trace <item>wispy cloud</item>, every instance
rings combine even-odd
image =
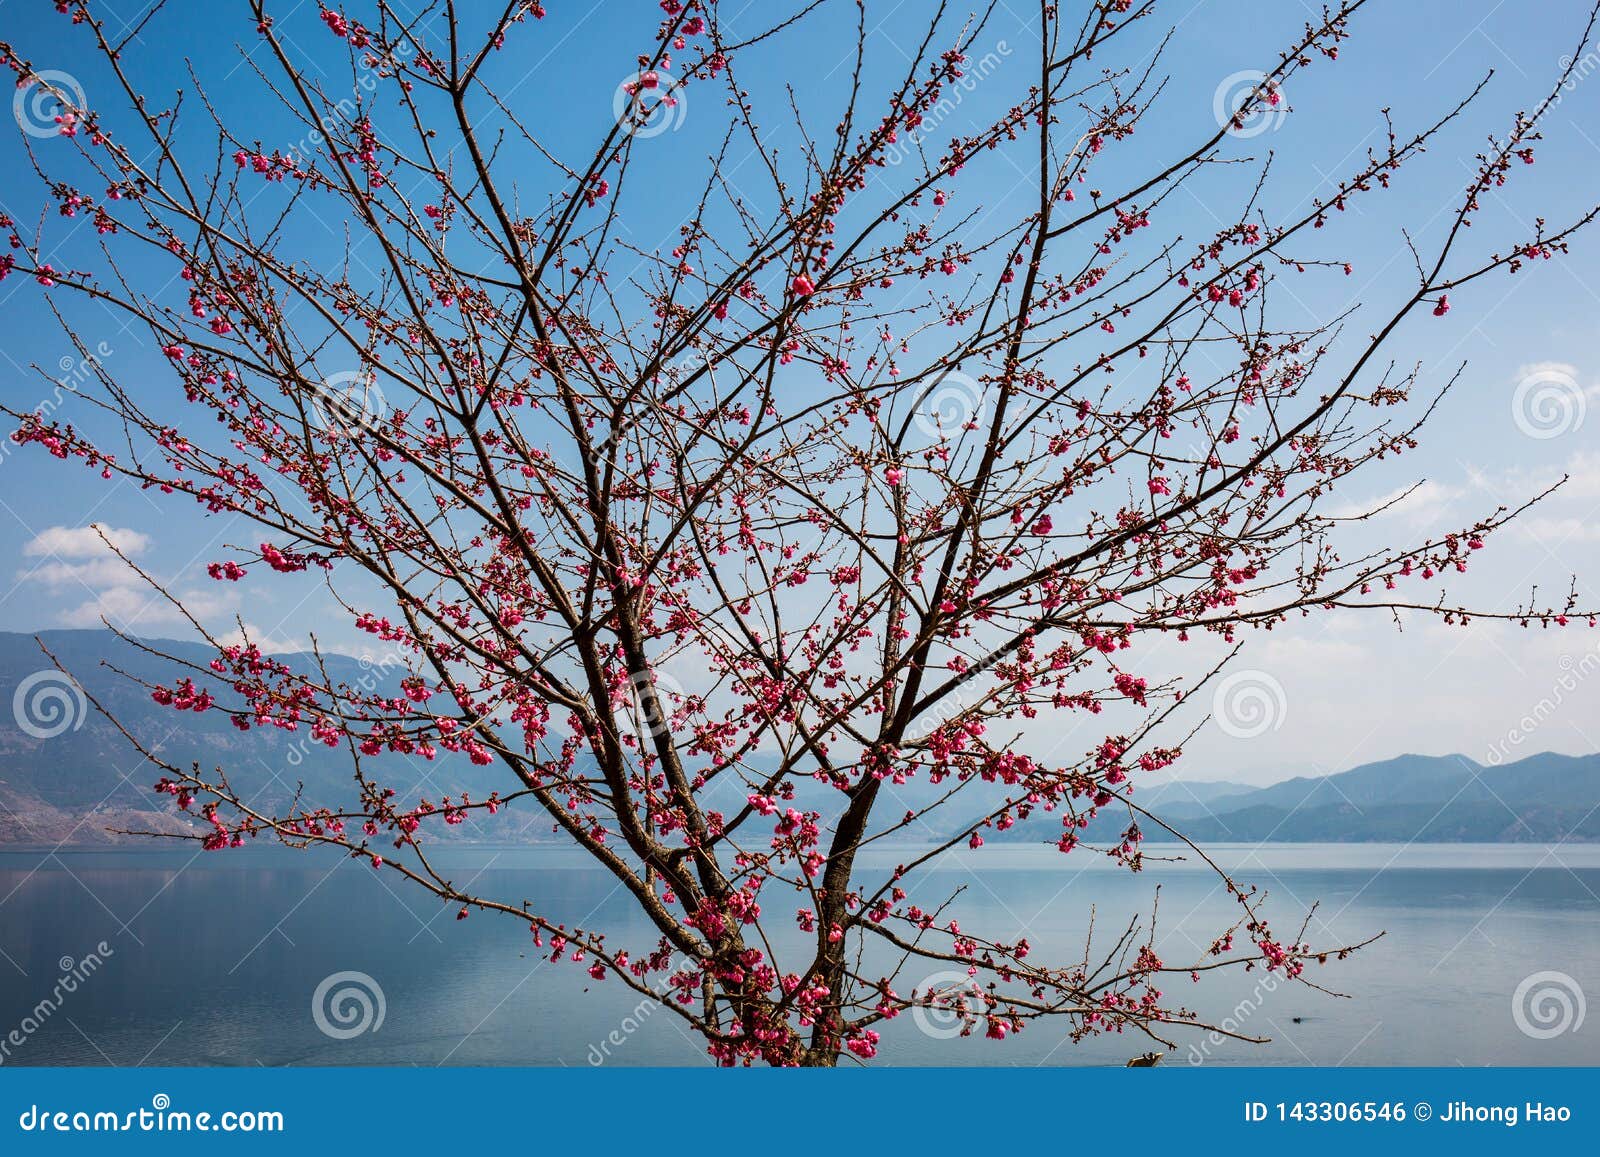
[[[1418,525],[1435,523],[1443,517],[1451,503],[1463,494],[1463,490],[1425,479],[1417,484],[1398,488],[1373,498],[1357,501],[1345,499],[1319,510],[1321,514],[1328,518],[1347,519],[1371,516],[1378,518],[1401,518]]]
[[[22,549],[23,557],[34,561],[17,571],[17,582],[43,586],[60,604],[55,617],[63,626],[92,627],[107,622],[129,630],[146,630],[187,622],[174,606],[128,565],[150,553],[154,541],[149,534],[127,528],[91,525],[82,527],[52,526],[36,534]],[[232,614],[238,604],[237,592],[200,587],[177,592],[187,609],[203,622]]]

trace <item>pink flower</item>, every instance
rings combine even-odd
[[[1450,307],[1447,294],[1442,294],[1433,311],[1434,317],[1441,317],[1449,313]]]
[[[904,477],[904,472],[900,469],[896,467],[890,467],[884,471],[884,480],[891,486],[898,486]]]
[[[872,1030],[868,1030],[859,1036],[851,1038],[846,1042],[847,1048],[854,1054],[865,1059],[870,1059],[876,1055],[879,1034]]]
[[[1153,477],[1149,482],[1149,490],[1152,495],[1170,495],[1171,493],[1168,480],[1164,477]]]
[[[803,298],[810,296],[815,292],[815,286],[809,277],[804,274],[799,274],[792,280],[791,289],[796,297]]]

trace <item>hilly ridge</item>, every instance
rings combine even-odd
[[[64,717],[35,718],[30,731],[19,712],[50,709],[50,704],[21,705],[28,681],[58,679],[41,642],[81,687],[162,759],[178,765],[226,766],[234,784],[264,806],[281,805],[303,787],[308,798],[335,803],[351,795],[351,767],[346,753],[273,728],[238,732],[221,711],[177,714],[152,702],[146,689],[112,668],[150,682],[171,681],[172,664],[103,630],[58,630],[31,635],[0,632],[0,844],[104,843],[108,827],[177,831],[186,823],[149,790],[161,771],[139,756],[115,725],[69,692],[56,698]],[[1180,778],[1136,787],[1135,801],[1199,842],[1517,842],[1600,841],[1600,754],[1577,756],[1543,753],[1491,767],[1461,755],[1404,755],[1323,777],[1295,777],[1266,787]],[[478,799],[506,786],[504,767],[479,768],[444,752],[434,761],[386,756],[385,779],[406,799],[471,791]],[[479,816],[451,833],[452,838],[518,841],[541,838],[550,829],[528,810],[509,809],[495,824]],[[330,678],[376,692],[396,688],[403,672],[337,654],[322,657]],[[1056,842],[1062,830],[1059,814],[1037,812],[1006,831],[984,831],[992,842]],[[1113,806],[1082,835],[1093,843],[1113,840],[1130,821],[1130,813]],[[737,809],[745,788],[732,777],[712,784],[706,806]],[[192,643],[161,642],[160,649],[201,667],[213,656],[209,649]],[[312,655],[278,656],[297,670],[310,668]],[[209,685],[224,703],[233,694],[220,679]],[[1145,837],[1156,841],[1167,834],[1145,821]]]
[[[352,769],[347,753],[310,740],[306,733],[267,728],[239,732],[222,711],[177,713],[154,703],[139,681],[171,683],[176,674],[194,674],[105,630],[51,630],[36,635],[0,632],[0,843],[106,842],[106,827],[140,827],[173,832],[186,826],[150,789],[161,774],[89,700],[99,703],[152,753],[177,766],[225,767],[233,783],[251,799],[267,807],[286,803],[303,785],[309,798],[338,801],[350,796]],[[386,781],[406,798],[426,793],[434,798],[466,788],[483,797],[499,777],[461,757],[443,753],[433,762],[396,756],[385,760]],[[331,679],[374,692],[395,690],[404,672],[340,655],[324,655],[321,660]],[[215,656],[206,645],[161,640],[159,649],[201,668]],[[223,704],[239,701],[224,679],[193,676]],[[276,657],[298,670],[311,670],[314,656],[290,654]],[[60,676],[50,656],[69,674],[82,693]]]
[[[1600,754],[1572,756],[1546,752],[1491,767],[1459,754],[1444,756],[1404,755],[1324,777],[1297,777],[1266,787],[1232,791],[1206,799],[1163,798],[1152,792],[1136,793],[1134,799],[1196,842],[1529,842],[1600,841]],[[1035,814],[1006,832],[987,837],[1011,841],[1056,840],[1061,828],[1059,816]],[[1129,823],[1129,813],[1114,806],[1084,834],[1091,839],[1108,840]],[[1145,822],[1146,838],[1156,839],[1161,832]]]

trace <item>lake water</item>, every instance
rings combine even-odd
[[[646,1009],[614,979],[597,984],[578,966],[546,963],[516,921],[479,912],[466,920],[386,874],[316,853],[246,851],[197,857],[165,851],[48,851],[0,851],[0,1043],[15,1025],[26,1030],[8,1043],[3,1063],[65,1065],[622,1065],[703,1064],[703,1052],[668,1013]],[[1322,945],[1387,935],[1354,958],[1314,973],[1350,1000],[1244,973],[1216,973],[1196,985],[1174,978],[1166,995],[1271,1043],[1211,1042],[1191,1031],[1164,1063],[1316,1065],[1600,1065],[1600,1014],[1576,1024],[1578,992],[1600,998],[1600,846],[1279,846],[1214,849],[1239,878],[1267,888],[1279,933],[1289,934],[1312,901],[1322,902],[1308,938]],[[938,884],[972,883],[952,907],[965,924],[1001,939],[1026,933],[1039,959],[1079,960],[1091,905],[1102,931],[1143,912],[1160,884],[1157,948],[1168,963],[1189,963],[1237,911],[1210,871],[1192,864],[1155,864],[1139,875],[1044,848],[990,846],[977,859],[980,871],[949,862],[932,870]],[[553,849],[458,848],[443,855],[454,880],[486,895],[529,899],[544,914],[608,931],[613,943],[646,950],[654,941],[624,894],[573,854]],[[903,1015],[887,1026],[880,1060],[897,1064],[1062,1065],[1119,1064],[1153,1046],[1140,1035],[1064,1042],[1060,1028],[1037,1022],[1004,1042],[949,1037],[947,1026]],[[382,1026],[347,1039],[330,1038],[312,1016],[313,995],[324,978],[339,972],[363,972],[383,991]],[[1513,994],[1526,977],[1555,972],[1568,1000],[1567,1027],[1553,1036],[1529,1035],[1514,1016]],[[103,940],[110,950],[99,968],[41,1019],[30,1012]]]

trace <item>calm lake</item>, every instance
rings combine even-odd
[[[78,851],[0,851],[0,1039],[20,1025],[2,1059],[12,1065],[647,1065],[703,1063],[703,1053],[668,1012],[652,1011],[614,979],[597,983],[579,965],[547,963],[516,921],[480,912],[465,920],[386,873],[321,854],[264,850],[201,855],[152,850]],[[1215,973],[1196,984],[1174,977],[1166,997],[1271,1042],[1254,1045],[1183,1033],[1165,1064],[1388,1065],[1600,1065],[1600,1014],[1578,1023],[1579,996],[1568,986],[1565,1030],[1530,1036],[1514,1014],[1513,993],[1531,975],[1558,972],[1591,997],[1600,997],[1600,846],[1277,845],[1212,849],[1239,879],[1263,887],[1279,934],[1290,934],[1313,902],[1321,901],[1307,938],[1323,946],[1388,934],[1352,959],[1312,973],[1348,1000],[1253,973]],[[1158,863],[1136,876],[1088,856],[1062,857],[1049,848],[990,846],[975,858],[980,870],[945,861],[929,874],[945,893],[969,883],[950,909],[964,925],[1001,939],[1027,934],[1039,959],[1080,960],[1092,907],[1100,936],[1149,908],[1160,885],[1156,946],[1168,964],[1189,964],[1238,911],[1209,869],[1190,863]],[[500,898],[527,899],[550,917],[603,930],[636,953],[655,944],[627,897],[575,855],[552,849],[458,848],[442,855],[457,886]],[[1064,1042],[1060,1027],[1038,1022],[1003,1042],[957,1037],[950,1023],[904,1014],[886,1027],[881,1064],[1038,1065],[1118,1064],[1155,1046],[1141,1035]],[[323,979],[340,972],[365,973],[383,994],[383,1023],[345,1040],[328,1036],[313,1017],[313,997]],[[99,967],[41,1019],[33,1011],[103,940],[110,950]],[[933,969],[914,965],[895,985],[906,992]],[[769,914],[787,910],[787,898],[763,896]]]

